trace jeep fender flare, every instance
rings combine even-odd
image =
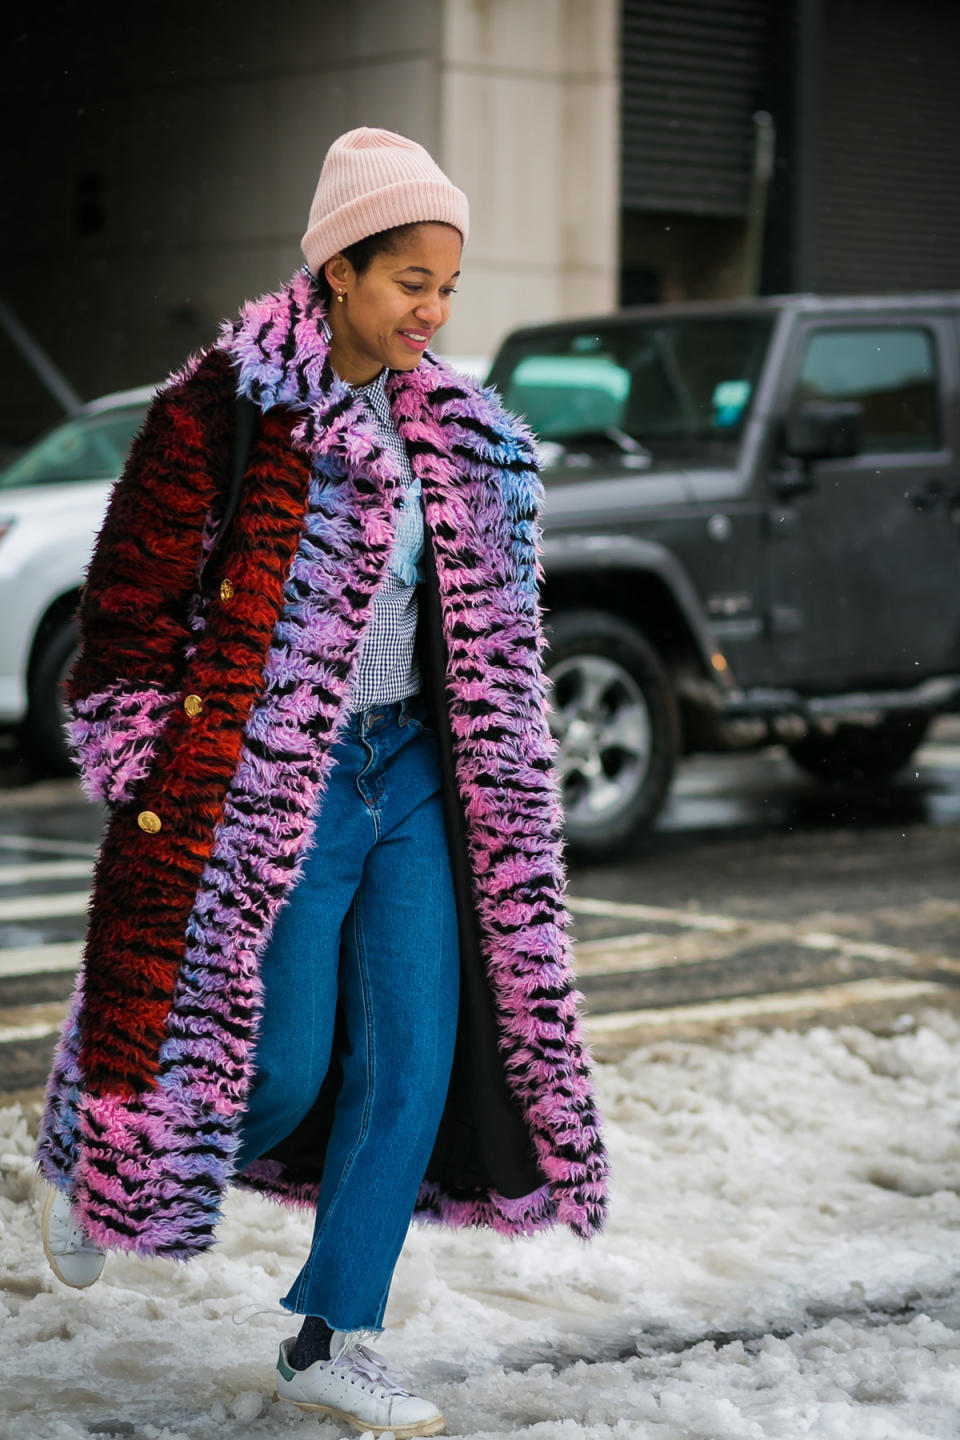
[[[720,649],[690,577],[675,555],[665,547],[652,541],[627,535],[592,535],[544,537],[542,558],[547,586],[551,579],[575,572],[633,572],[656,576],[670,595],[687,627],[706,676],[724,691],[735,690],[736,684],[728,666],[716,667],[714,660]]]

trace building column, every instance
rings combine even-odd
[[[616,0],[522,0],[445,0],[441,74],[440,164],[471,199],[471,233],[452,317],[443,334],[443,348],[449,352],[490,354],[507,331],[523,323],[607,310],[616,305],[619,214],[619,7]]]

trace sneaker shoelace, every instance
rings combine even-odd
[[[278,1315],[289,1319],[291,1314],[288,1310],[276,1307],[252,1308],[251,1303],[247,1303],[234,1310],[231,1317],[234,1324],[239,1325],[247,1323],[256,1316],[265,1314]],[[244,1310],[250,1310],[251,1313],[238,1318]]]
[[[358,1344],[341,1353],[338,1358],[340,1362],[348,1365],[374,1384],[386,1394],[408,1396],[411,1392],[398,1383],[397,1379],[389,1373],[387,1358],[363,1344]]]

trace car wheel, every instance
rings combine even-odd
[[[932,717],[923,713],[888,717],[875,728],[841,724],[830,734],[812,731],[787,747],[792,759],[803,769],[821,780],[863,782],[883,779],[892,775],[904,765],[922,742],[929,728]]]
[[[29,705],[27,717],[20,733],[20,751],[36,771],[49,776],[68,776],[76,774],[76,767],[69,753],[64,728],[68,718],[64,695],[65,681],[77,653],[78,635],[75,617],[71,616],[55,623],[43,640],[32,667],[29,690]]]
[[[590,858],[604,858],[651,828],[667,796],[679,749],[678,711],[669,678],[654,648],[633,626],[602,611],[572,611],[553,615],[546,628],[549,647],[545,669],[551,685],[550,728],[559,745],[556,759],[565,814],[566,836],[571,850]]]

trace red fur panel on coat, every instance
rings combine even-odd
[[[137,604],[155,604],[164,647],[175,632],[181,673],[171,673],[169,654],[157,661],[161,682],[200,698],[200,712],[191,716],[181,703],[173,706],[157,740],[149,776],[112,815],[95,872],[86,949],[97,961],[86,972],[80,1062],[88,1092],[133,1095],[155,1084],[159,1053],[183,956],[185,932],[240,750],[245,720],[260,684],[286,576],[299,537],[309,469],[289,445],[290,416],[278,413],[263,417],[247,471],[257,482],[247,486],[233,522],[229,587],[222,598],[216,572],[205,627],[194,637],[188,664],[182,658],[188,635],[184,606],[195,581],[203,523],[211,497],[202,491],[186,514],[183,504],[165,520],[162,477],[148,477],[145,502],[156,507],[150,528],[159,538],[155,556],[146,557],[123,523],[123,506],[113,509],[90,569],[87,616],[98,602],[116,627],[102,637],[96,650],[143,672],[150,660],[124,649],[124,615],[130,615],[142,640],[152,629],[134,616]],[[171,465],[191,465],[191,445],[204,446],[202,428],[179,425],[191,444],[171,444],[163,460]],[[203,362],[221,396],[225,358],[216,354]],[[137,820],[150,811],[161,821],[156,834],[143,830]],[[142,591],[132,581],[139,563],[145,567]],[[176,397],[161,396],[158,406],[176,405]]]

